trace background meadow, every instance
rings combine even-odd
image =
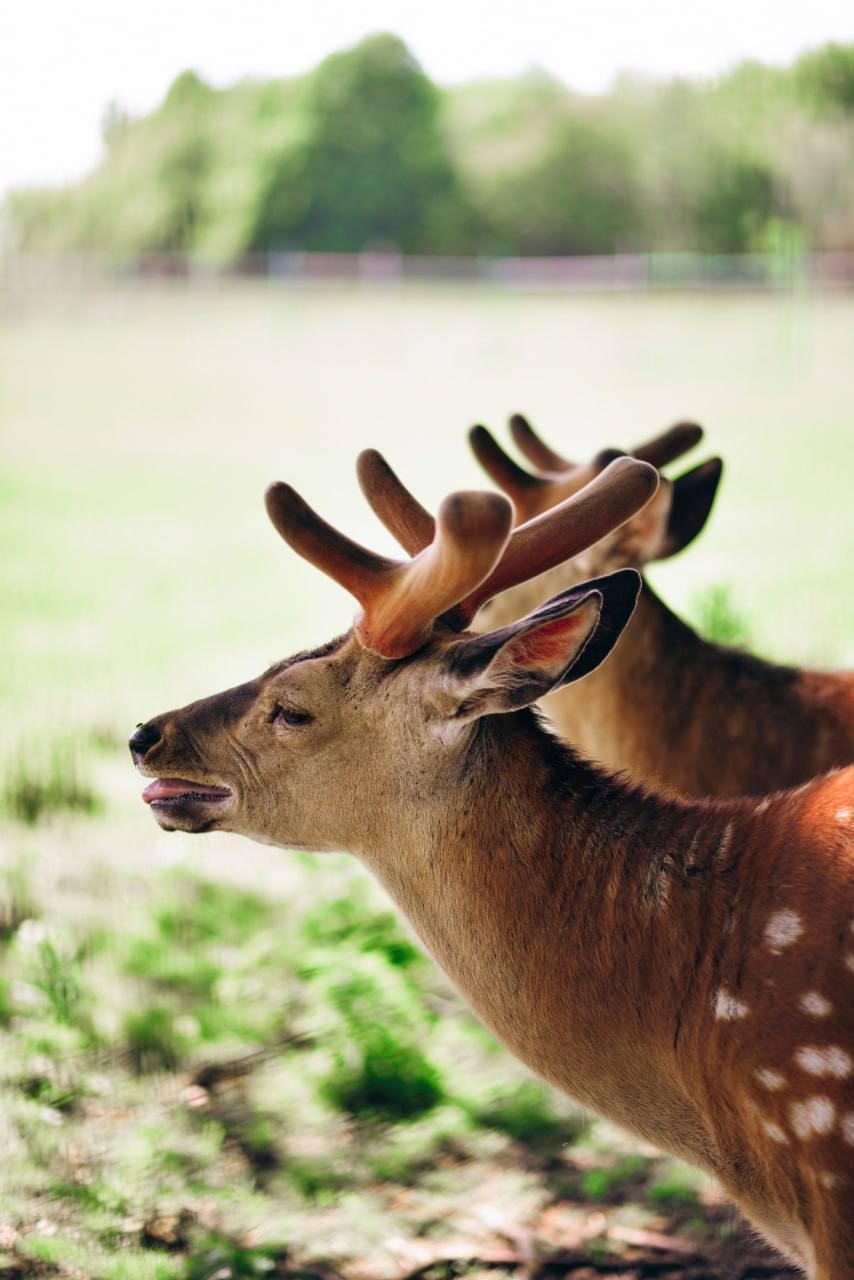
[[[403,1276],[764,1276],[789,1274],[758,1258],[708,1181],[583,1115],[530,1077],[467,1014],[368,878],[350,859],[284,853],[227,837],[161,834],[142,805],[124,741],[136,722],[251,676],[272,660],[343,629],[354,612],[348,596],[289,552],[268,525],[260,497],[270,479],[288,479],[332,521],[376,548],[392,548],[360,497],[352,467],[359,448],[378,446],[424,502],[433,507],[449,489],[484,484],[465,444],[465,428],[479,420],[503,432],[508,413],[522,409],[561,452],[584,458],[607,443],[628,446],[683,416],[708,428],[696,458],[719,452],[727,465],[716,509],[699,543],[652,575],[664,598],[714,636],[739,638],[780,659],[841,666],[854,660],[851,495],[854,299],[838,293],[575,295],[451,287],[354,288],[135,283],[97,290],[7,291],[0,300],[0,388],[3,665],[0,669],[0,1147],[0,1268],[4,1274],[172,1278],[275,1275],[393,1280]]]

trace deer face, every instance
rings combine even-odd
[[[512,626],[486,636],[458,635],[443,629],[414,655],[392,662],[366,649],[353,632],[317,650],[283,661],[257,679],[149,721],[130,738],[131,753],[144,776],[154,779],[142,794],[158,824],[168,831],[230,831],[267,843],[310,850],[361,849],[383,842],[384,828],[398,829],[447,795],[446,781],[464,775],[467,752],[481,717],[515,711],[538,700],[550,690],[591,670],[609,651],[634,607],[640,580],[629,572],[566,594]]]
[[[551,689],[592,669],[606,656],[632,612],[640,581],[631,571],[565,593],[512,626],[477,637],[460,629],[492,587],[538,567],[529,539],[520,553],[508,539],[512,512],[500,495],[459,495],[443,504],[433,544],[414,560],[399,564],[376,557],[329,528],[286,486],[275,486],[267,503],[275,525],[292,546],[350,587],[365,609],[352,632],[316,650],[279,663],[255,680],[141,724],[129,742],[134,761],[150,783],[143,796],[164,830],[236,832],[267,843],[314,850],[366,848],[428,806],[447,802],[447,779],[464,769],[465,754],[481,717],[509,712],[533,703]],[[657,480],[652,468],[628,462],[571,511],[595,530],[647,502]],[[562,530],[566,549],[579,542],[579,530],[564,510],[540,535],[538,545],[554,555],[554,539]]]

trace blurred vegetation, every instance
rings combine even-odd
[[[46,744],[42,743],[19,749],[5,766],[5,774],[0,785],[0,808],[9,816],[31,826],[44,816],[65,811],[95,814],[100,811],[101,801],[92,784],[85,776],[80,754],[71,740],[58,740]]]
[[[628,250],[697,250],[720,254],[775,250],[854,248],[854,45],[829,44],[805,54],[787,69],[746,61],[715,81],[658,81],[624,75],[604,96],[582,96],[542,72],[439,90],[397,36],[380,33],[326,59],[310,74],[290,80],[248,81],[216,91],[190,70],[177,77],[157,111],[136,120],[112,103],[104,117],[105,160],[89,178],[61,190],[19,190],[9,200],[18,245],[27,250],[103,251],[124,262],[143,252],[183,251],[210,263],[232,263],[251,251],[398,249],[412,253],[592,254]]]
[[[454,1260],[463,1240],[473,1259],[505,1243],[520,1212],[536,1225],[542,1257],[560,1244],[560,1232],[598,1237],[591,1249],[623,1248],[637,1228],[687,1230],[716,1248],[728,1220],[711,1181],[671,1160],[635,1151],[626,1139],[529,1076],[466,1012],[369,883],[341,860],[332,875],[347,891],[329,904],[307,905],[324,877],[315,860],[302,859],[289,894],[258,893],[181,867],[162,870],[118,868],[107,876],[92,859],[78,859],[76,872],[86,905],[83,914],[68,911],[67,889],[35,875],[52,854],[44,852],[0,876],[0,896],[10,904],[0,939],[0,1122],[5,1149],[0,1181],[0,1266],[13,1275],[67,1274],[114,1280],[193,1280],[273,1274],[317,1280],[349,1275],[390,1278],[432,1258]],[[57,848],[80,848],[80,818]],[[52,846],[47,824],[38,827],[44,851]]]

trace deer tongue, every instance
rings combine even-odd
[[[151,782],[142,793],[142,797],[145,803],[149,804],[155,801],[190,795],[216,799],[224,799],[230,796],[231,792],[228,788],[211,786],[178,778],[160,778]]]

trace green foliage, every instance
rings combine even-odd
[[[38,944],[32,976],[34,986],[44,995],[55,1019],[64,1025],[89,1028],[88,1010],[90,997],[79,976],[79,954],[72,947],[62,947],[50,937],[46,937]]]
[[[251,1246],[239,1243],[217,1234],[212,1233],[196,1244],[187,1259],[182,1280],[256,1280],[273,1272],[276,1266],[276,1250],[268,1248]]]
[[[701,1173],[690,1167],[674,1161],[667,1161],[649,1186],[647,1193],[649,1200],[656,1205],[674,1207],[688,1207],[698,1204],[700,1189],[707,1181]]]
[[[634,159],[626,136],[607,119],[578,112],[554,128],[548,149],[528,168],[500,176],[490,195],[489,206],[500,244],[513,252],[534,255],[612,253],[637,240],[640,215]]]
[[[494,1094],[485,1105],[473,1109],[473,1117],[480,1124],[504,1133],[516,1141],[535,1146],[557,1141],[564,1142],[570,1141],[574,1135],[572,1126],[555,1111],[550,1091],[536,1080],[523,1081],[512,1090]]]
[[[310,945],[334,947],[345,946],[366,953],[378,953],[391,965],[404,969],[423,961],[422,953],[404,933],[399,918],[389,911],[376,912],[367,903],[366,896],[363,892],[338,898],[319,906],[305,915],[301,922],[301,934]]]
[[[820,114],[829,110],[845,113],[854,113],[854,46],[831,42],[802,56],[796,63],[793,70],[794,84],[797,93],[812,110]]]
[[[380,33],[324,60],[310,75],[289,81],[245,82],[216,91],[189,70],[177,77],[157,111],[137,120],[112,103],[104,118],[105,159],[89,178],[61,190],[16,192],[10,199],[11,222],[22,247],[43,250],[96,250],[126,261],[139,253],[180,250],[198,259],[226,264],[253,250],[353,251],[390,247],[413,253],[607,253],[624,249],[740,253],[766,246],[769,224],[784,219],[813,247],[845,248],[854,243],[854,187],[846,180],[854,155],[854,45],[826,44],[784,70],[746,61],[715,82],[643,81],[625,75],[608,95],[583,99],[541,72],[441,91],[428,78],[400,39]]]
[[[183,1059],[186,1046],[186,1041],[177,1028],[174,1012],[170,1009],[159,1005],[140,1010],[128,1011],[124,1021],[124,1031],[131,1062],[135,1071],[141,1074],[151,1072],[174,1070]]]
[[[415,1117],[429,1110],[442,1100],[444,1094],[439,1072],[416,1045],[397,1035],[391,1028],[375,1024],[361,1028],[354,1043],[355,1054],[342,1049],[336,1056],[335,1065],[323,1083],[323,1094],[332,1105],[359,1118],[399,1121]]]
[[[94,815],[100,811],[102,802],[90,781],[85,776],[79,751],[70,740],[58,740],[46,745],[22,747],[6,766],[2,789],[2,808],[6,814],[27,825],[34,825],[45,818],[64,812]]]
[[[322,1095],[333,1107],[364,1119],[398,1120],[415,1117],[433,1108],[445,1095],[440,1073],[418,1044],[427,1018],[416,991],[377,955],[355,955],[348,961],[346,954],[337,956],[336,972],[318,971],[317,984],[341,1020],[334,1042],[332,1066],[321,1084]]]
[[[623,1198],[626,1188],[636,1181],[648,1169],[648,1162],[644,1157],[637,1155],[630,1155],[619,1158],[610,1164],[584,1170],[581,1180],[581,1189],[586,1197],[598,1203],[606,1201],[614,1197]]]
[[[696,194],[693,211],[694,223],[701,242],[710,252],[724,254],[744,253],[756,248],[767,225],[777,213],[774,178],[769,166],[737,153],[722,151],[710,157],[701,188]]]
[[[741,614],[733,603],[731,589],[725,584],[711,584],[695,599],[693,611],[700,632],[708,639],[719,644],[729,646],[746,647],[750,641],[750,629],[746,618]]]
[[[269,173],[265,196],[259,204],[251,248],[285,247],[345,251],[392,245],[414,253],[458,248],[462,232],[461,201],[456,179],[438,124],[439,94],[402,42],[392,35],[376,35],[361,41],[354,49],[329,56],[314,72],[305,98],[305,129],[299,148],[285,152]]]
[[[31,889],[28,873],[23,861],[0,870],[0,943],[11,940],[23,922],[36,916],[38,912]]]

